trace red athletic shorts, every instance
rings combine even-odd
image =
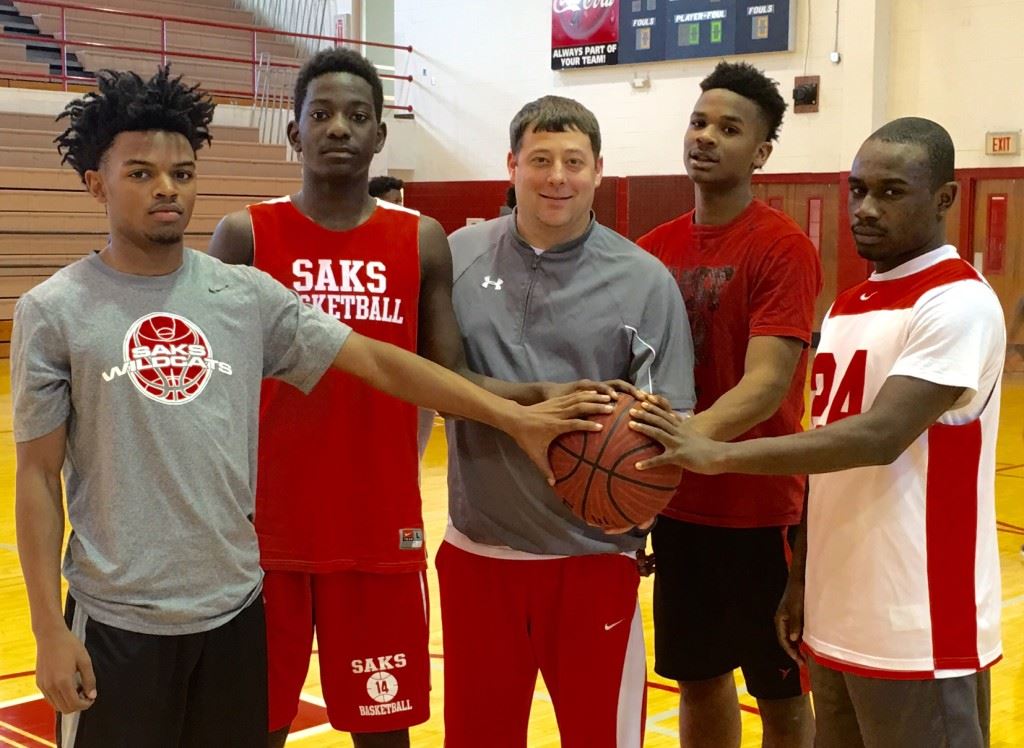
[[[317,636],[321,684],[331,726],[342,731],[360,733],[395,731],[424,722],[429,718],[430,667],[428,651],[429,607],[424,572],[381,574],[348,571],[322,574],[266,571],[264,582],[268,648],[269,728],[272,732],[289,725],[296,716],[299,697],[310,661],[314,629]]]
[[[435,558],[440,582],[444,653],[445,748],[526,748],[528,722],[538,671],[542,674],[553,703],[563,748],[641,748],[645,715],[646,667],[642,626],[637,599],[639,578],[635,560],[620,554],[597,555],[543,560],[497,559],[468,553],[445,541]]]

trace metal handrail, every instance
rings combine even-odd
[[[58,45],[61,50],[61,75],[5,70],[0,62],[0,77],[37,79],[61,82],[66,92],[69,83],[93,84],[95,79],[87,76],[69,75],[67,66],[68,46],[159,55],[163,65],[172,57],[230,63],[251,66],[252,72],[249,91],[208,88],[209,93],[227,96],[249,96],[255,101],[258,96],[258,80],[260,61],[256,41],[258,34],[327,41],[337,44],[357,44],[413,52],[413,47],[324,35],[283,31],[272,28],[203,20],[110,8],[89,6],[51,0],[27,0],[30,4],[58,8],[60,12],[61,39],[44,39],[45,43]],[[160,21],[160,48],[112,44],[67,38],[67,9]],[[167,23],[179,23],[193,26],[246,31],[251,34],[250,58],[168,50]],[[0,39],[40,42],[40,36],[0,32]],[[298,69],[302,64],[268,60],[268,67]],[[412,81],[413,76],[380,73],[381,78]],[[411,105],[384,104],[385,108],[409,112],[414,111]]]
[[[350,38],[291,32],[265,27],[204,20],[178,16],[153,14],[98,6],[91,6],[53,0],[23,0],[29,4],[119,15],[193,25],[240,30],[259,33],[353,44],[401,50],[412,53],[414,49],[412,45],[397,45]]]

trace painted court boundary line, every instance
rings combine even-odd
[[[7,731],[28,739],[35,745],[41,745],[47,748],[57,748],[56,744],[14,726],[6,722],[0,721],[0,731]],[[20,746],[21,744],[0,735],[0,738],[12,745]]]

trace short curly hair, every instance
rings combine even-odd
[[[388,192],[394,190],[403,190],[405,182],[398,178],[386,175],[373,177],[369,180],[368,187],[369,194],[374,197],[379,197]]]
[[[547,95],[523,106],[515,116],[510,124],[510,150],[518,156],[526,130],[532,127],[534,132],[563,132],[575,130],[589,137],[595,159],[601,155],[601,137],[599,124],[594,114],[579,102],[569,98],[552,95]]]
[[[97,75],[98,90],[70,102],[56,120],[69,119],[69,127],[55,139],[63,163],[69,163],[83,179],[86,171],[97,170],[104,155],[121,132],[158,130],[178,133],[184,136],[195,151],[212,141],[209,128],[216,105],[198,84],[190,86],[183,83],[181,77],[171,78],[169,65],[160,67],[155,75],[145,82],[136,72],[101,70]]]
[[[936,190],[944,184],[955,180],[955,146],[948,131],[936,122],[925,118],[915,117],[904,117],[889,122],[874,132],[868,139],[894,143],[909,144],[920,146],[926,152],[930,173],[932,191]]]
[[[714,89],[726,89],[752,101],[760,110],[768,128],[766,140],[777,140],[787,104],[778,90],[778,82],[771,79],[751,64],[742,62],[732,63],[722,61],[717,64],[715,68],[700,84],[701,90],[705,92]]]
[[[299,71],[294,88],[294,107],[296,120],[300,119],[309,84],[316,78],[329,73],[347,73],[364,79],[371,87],[376,120],[380,123],[383,113],[383,85],[376,68],[369,60],[352,49],[341,47],[335,47],[320,51],[308,60]]]

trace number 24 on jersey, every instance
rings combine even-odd
[[[867,351],[862,349],[854,352],[846,369],[837,383],[837,361],[832,353],[822,352],[815,356],[812,369],[812,381],[813,395],[811,407],[811,415],[816,426],[822,426],[862,412],[865,384],[867,357]]]

